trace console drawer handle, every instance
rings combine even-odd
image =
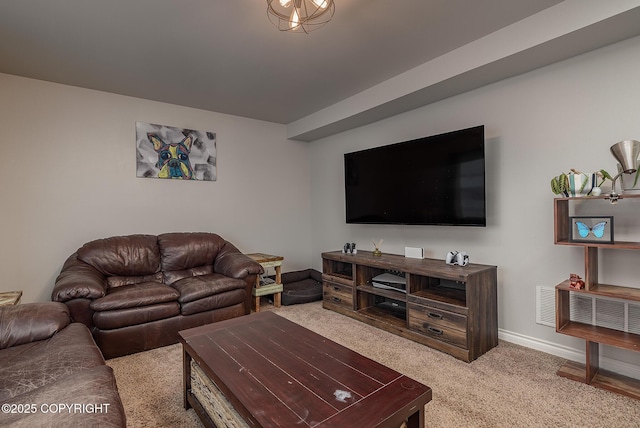
[[[427,313],[428,317],[436,319],[443,319],[443,316],[440,314],[432,312],[429,312]]]
[[[337,297],[333,296],[332,299],[333,301],[337,302],[341,302],[341,299]]]
[[[439,329],[435,328],[432,327],[427,324],[424,324],[424,327],[431,333],[438,335],[443,335],[443,331]]]
[[[336,291],[340,291],[341,290],[340,287],[336,286],[335,286],[332,288]]]

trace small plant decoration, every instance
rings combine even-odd
[[[636,188],[640,174],[640,168],[636,170],[634,180],[632,187],[635,188]]]
[[[592,189],[591,193],[593,193],[594,189],[599,189],[598,194],[593,196],[598,196],[601,191],[601,187],[607,179],[611,181],[613,184],[613,178],[606,170],[602,169],[600,171],[596,172],[596,176],[602,180],[599,184],[597,184],[596,188]],[[636,177],[636,182],[637,180],[637,175]]]
[[[550,183],[552,192],[557,195],[569,196],[571,191],[572,192],[578,195],[583,193],[589,181],[587,180],[583,180],[579,189],[571,189],[569,175],[583,175],[582,172],[572,168],[569,174],[563,173],[551,179]],[[602,169],[594,173],[596,177],[596,185],[587,192],[587,196],[599,196],[601,192],[601,187],[607,179],[613,182],[613,178],[606,170]],[[598,184],[597,179],[601,180]]]
[[[636,172],[634,182],[633,187],[636,187],[640,173],[640,169],[639,168]]]
[[[551,179],[551,188],[553,193],[557,195],[564,195],[566,198],[568,195],[568,179],[566,174],[564,173]]]
[[[380,250],[380,245],[382,244],[383,240],[381,238],[377,244],[375,241],[372,241],[374,246],[373,256],[381,256],[382,254]]]

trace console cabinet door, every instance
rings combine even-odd
[[[323,304],[336,305],[353,311],[353,291],[352,287],[347,286],[340,284],[325,281],[323,284]]]
[[[408,304],[409,324],[410,329],[440,340],[445,341],[463,348],[467,348],[467,317],[463,315],[457,314],[432,307],[414,304]]]

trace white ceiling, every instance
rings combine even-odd
[[[334,19],[325,26],[309,34],[279,33],[266,16],[266,0],[1,0],[0,5],[0,72],[284,124],[294,123],[485,36],[562,2],[555,0],[337,0]],[[335,131],[327,129],[308,139],[318,138]]]

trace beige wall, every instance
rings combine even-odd
[[[155,234],[172,231],[208,231],[218,233],[246,252],[268,252],[285,256],[284,271],[308,268],[313,264],[310,242],[310,211],[308,145],[304,143],[286,140],[284,126],[276,124],[0,74],[0,181],[2,185],[0,192],[0,291],[24,289],[23,302],[49,300],[54,281],[64,260],[86,241],[119,234],[142,233]],[[218,180],[214,182],[189,182],[136,178],[135,121],[217,132]]]
[[[611,145],[623,139],[640,139],[640,37],[629,40],[463,94],[374,124],[311,143],[311,193],[314,230],[312,240],[315,253],[338,249],[347,241],[356,242],[359,249],[373,249],[372,240],[384,239],[381,251],[403,255],[405,246],[424,247],[428,256],[443,259],[449,250],[467,250],[473,262],[497,265],[499,274],[499,325],[503,332],[543,346],[570,347],[574,355],[583,355],[584,342],[556,334],[553,328],[536,324],[536,285],[553,287],[573,272],[582,273],[584,269],[582,248],[553,246],[553,195],[549,183],[552,177],[573,167],[588,172],[603,168],[613,173],[616,163],[608,151]],[[347,225],[344,219],[343,153],[444,132],[485,124],[487,165],[488,224],[486,228],[427,226],[393,226]],[[639,252],[617,250],[601,251],[601,280],[614,284],[640,286]],[[623,200],[612,214],[606,203],[597,209],[601,214],[636,217],[640,226],[639,205]],[[638,353],[629,356],[630,361],[637,361]],[[620,228],[620,234],[633,231]]]

